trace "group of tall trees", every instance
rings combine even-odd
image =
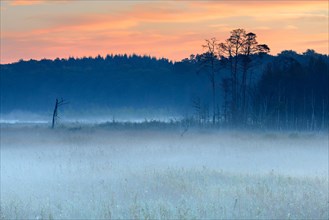
[[[315,130],[328,128],[329,98],[329,69],[328,56],[321,55],[316,53],[312,50],[308,50],[302,56],[292,51],[285,51],[278,55],[272,62],[267,65],[255,90],[256,91],[252,108],[254,114],[251,121],[263,127],[273,127],[279,129],[300,129]]]
[[[328,91],[329,77],[328,68],[329,64],[327,55],[318,54],[313,50],[307,50],[304,54],[300,55],[293,51],[284,51],[276,57],[272,57],[270,61],[263,58],[268,56],[270,49],[267,45],[258,43],[256,34],[251,32],[247,33],[244,29],[236,29],[231,31],[229,38],[223,42],[218,42],[215,37],[207,40],[205,45],[202,45],[207,51],[201,55],[193,56],[200,59],[199,63],[202,71],[208,74],[211,86],[212,94],[212,123],[228,124],[235,126],[259,126],[291,129],[304,128],[312,130],[318,129],[328,128],[328,112],[329,108],[328,99]],[[257,80],[252,76],[253,70],[263,68],[262,73]],[[222,96],[218,98],[216,94],[220,88]],[[222,110],[219,110],[218,103],[222,104]],[[229,74],[224,75],[228,70]]]
[[[207,50],[201,57],[202,61],[201,63],[202,67],[207,66],[208,68],[207,72],[211,83],[212,93],[213,118],[212,122],[214,125],[217,112],[216,109],[216,90],[218,86],[218,82],[216,82],[216,74],[220,74],[221,70],[228,67],[230,72],[230,76],[225,78],[221,78],[225,99],[225,121],[229,120],[232,124],[236,124],[239,122],[246,122],[248,114],[248,86],[251,82],[248,78],[250,70],[252,67],[253,55],[267,54],[271,49],[265,44],[259,44],[256,39],[257,35],[251,32],[247,33],[244,29],[236,29],[231,32],[230,37],[224,42],[218,43],[215,37],[208,40],[206,40],[206,44],[202,46]],[[227,104],[229,104],[230,114],[227,114]]]

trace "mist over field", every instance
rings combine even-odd
[[[117,1],[10,0],[1,2],[0,117],[0,220],[81,219],[290,219],[329,219],[329,98],[328,3],[322,1]]]
[[[77,124],[66,125],[54,130],[49,129],[49,124],[1,124],[1,219],[132,219],[189,219],[194,218],[239,219],[243,218],[276,219],[328,219],[328,133],[316,132],[285,132],[257,131],[259,132],[204,129],[191,128],[184,133],[181,127],[156,129],[145,128],[141,129],[126,128],[116,129],[109,125]]]
[[[66,123],[95,124],[100,124],[110,122],[132,122],[130,123],[139,122],[152,121],[152,120],[164,122],[177,121],[182,120],[183,118],[182,114],[178,114],[177,112],[166,109],[152,109],[148,108],[142,109],[125,108],[115,109],[87,110],[79,112],[75,111],[69,111],[64,108],[60,110],[60,119],[58,118],[59,123],[66,124]],[[52,108],[47,111],[36,113],[29,111],[14,110],[9,113],[0,113],[0,123],[5,124],[47,124],[52,117]]]

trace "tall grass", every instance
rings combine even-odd
[[[328,137],[320,135],[308,136],[304,134],[237,132],[230,131],[222,132],[202,132],[190,131],[182,136],[178,130],[142,130],[130,129],[117,130],[89,126],[73,130],[62,128],[54,130],[38,127],[6,127],[2,129],[1,148],[1,158],[0,219],[7,219],[328,219],[329,212],[328,185]]]

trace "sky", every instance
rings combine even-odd
[[[112,54],[131,54],[148,55],[178,61],[192,54],[204,52],[202,46],[205,40],[214,37],[220,42],[228,38],[231,30],[239,28],[257,34],[258,42],[267,44],[271,49],[271,54],[275,55],[283,50],[294,50],[301,53],[311,48],[320,53],[328,54],[329,49],[328,42],[329,25],[328,21],[329,1],[294,1],[290,0],[282,1],[269,0],[259,1],[195,1],[172,0],[150,1],[126,0],[122,1],[106,0],[1,0],[1,55],[1,64],[15,62],[21,59],[46,59],[92,56]]]

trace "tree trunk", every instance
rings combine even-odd
[[[55,122],[57,115],[58,103],[58,99],[56,99],[55,106],[53,113],[52,120],[52,128],[53,130],[55,126]]]

